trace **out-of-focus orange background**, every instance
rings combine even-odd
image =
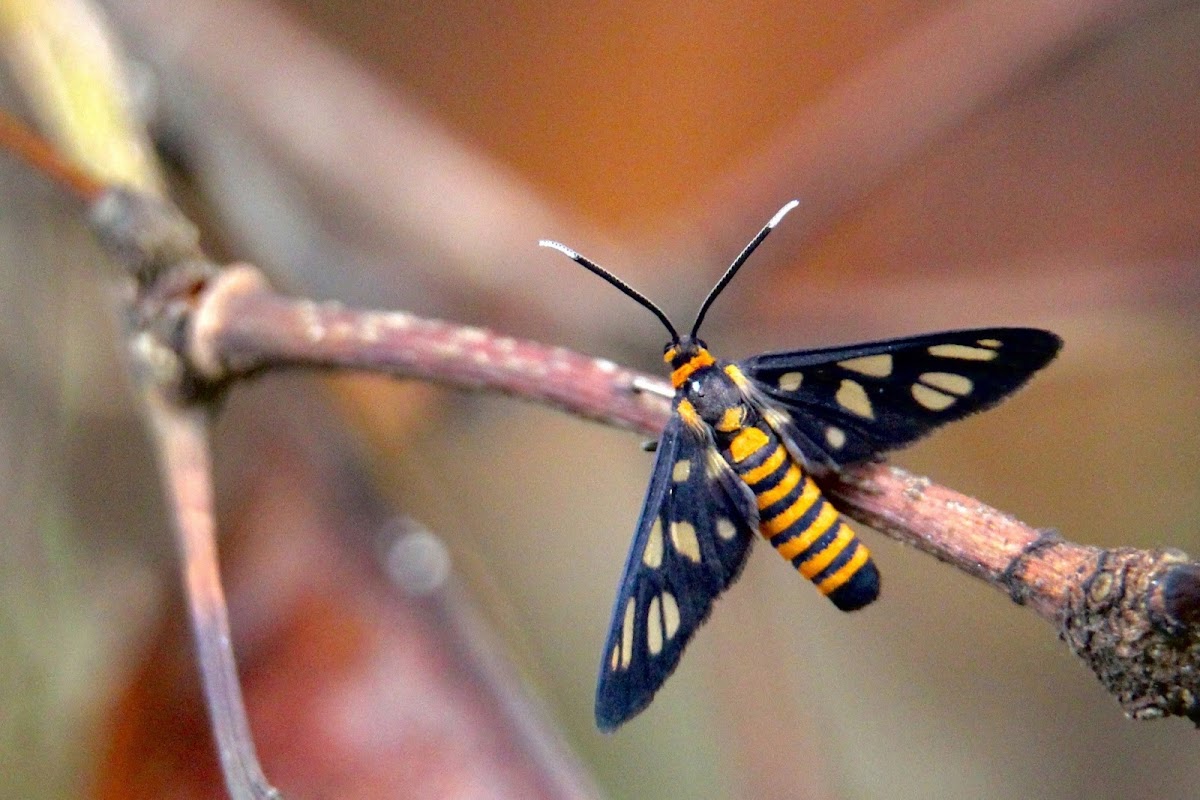
[[[898,463],[1079,543],[1200,550],[1200,378],[1197,373],[1200,234],[1200,12],[1188,5],[1084,3],[1068,14],[1051,3],[560,4],[110,1],[112,25],[145,70],[160,140],[187,174],[209,244],[230,257],[253,258],[293,292],[447,316],[655,370],[663,336],[651,316],[535,241],[561,238],[643,288],[682,325],[731,257],[786,199],[802,202],[708,316],[706,339],[726,357],[979,324],[1028,324],[1057,330],[1067,341],[1062,357],[1012,401],[895,456]],[[635,437],[504,398],[340,378],[330,394],[382,493],[446,539],[469,594],[606,795],[616,798],[1193,797],[1200,778],[1194,731],[1186,721],[1130,722],[1042,621],[981,584],[865,530],[885,578],[882,601],[853,617],[837,613],[766,547],[760,547],[651,707],[612,737],[597,734],[590,715],[595,672],[614,590],[651,463]],[[78,796],[110,744],[113,705],[146,653],[177,579],[153,477],[107,336],[93,259],[76,256],[70,269],[31,269],[51,246],[87,248],[74,216],[37,180],[3,162],[7,193],[0,214],[8,427],[3,446],[14,544],[5,556],[6,706],[3,753],[19,797]],[[230,420],[283,413],[271,394],[326,389],[316,378],[270,379],[229,399]],[[220,468],[228,492],[255,464],[232,421],[219,431],[235,465]]]

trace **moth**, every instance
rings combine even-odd
[[[661,309],[612,273],[560,243],[543,240],[539,244],[558,250],[652,312],[670,333],[663,357],[671,373],[673,413],[660,438],[645,501],[619,585],[601,661],[595,703],[596,722],[601,731],[612,731],[646,707],[677,665],[686,646],[710,612],[715,599],[737,579],[754,538],[762,536],[841,611],[860,609],[878,598],[881,578],[868,550],[814,482],[813,476],[877,458],[884,452],[909,444],[941,425],[996,405],[1052,360],[1062,345],[1058,335],[1040,329],[1005,327],[950,331],[829,348],[769,353],[734,362],[716,359],[697,335],[708,309],[749,257],[798,201],[784,205],[739,254],[703,301],[688,335],[681,335]]]

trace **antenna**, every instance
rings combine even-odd
[[[784,217],[799,204],[799,200],[792,200],[781,208],[769,221],[764,227],[746,246],[733,262],[710,292],[700,307],[691,330],[690,336],[695,337],[709,308],[715,299],[724,289],[747,259]]]
[[[656,316],[669,332],[672,342],[679,342],[679,336],[675,328],[662,310],[642,294],[614,275],[594,262],[562,244],[552,240],[540,240],[539,245],[557,250],[585,268],[607,281],[623,293],[648,309]]]
[[[672,343],[678,343],[680,338],[676,329],[663,311],[649,299],[612,273],[570,248],[558,242],[550,240],[540,240],[538,245],[556,250],[614,286],[620,291],[652,312],[669,332]],[[721,293],[748,258],[785,216],[799,204],[799,200],[792,200],[783,206],[745,247],[728,268],[700,306],[690,333],[691,339],[696,336],[706,314],[716,297]]]

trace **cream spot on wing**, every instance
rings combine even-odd
[[[846,434],[842,429],[835,426],[830,426],[826,428],[825,434],[828,444],[835,450],[840,449],[845,445],[846,439]]]
[[[891,354],[885,353],[849,359],[838,363],[838,366],[851,371],[874,377],[886,377],[891,374],[893,367],[893,359]]]
[[[732,540],[736,535],[737,529],[733,522],[727,518],[723,517],[719,517],[716,522],[716,530],[719,537],[725,540]]]
[[[663,591],[661,595],[666,638],[669,640],[673,639],[679,628],[681,622],[680,611],[675,598],[671,592],[667,591]]]
[[[999,355],[995,350],[959,344],[941,344],[929,347],[928,352],[932,355],[938,357],[961,359],[966,360],[987,361],[995,358]]]
[[[874,413],[872,405],[862,385],[853,380],[843,379],[835,397],[839,405],[858,416],[870,419],[874,419]]]
[[[647,616],[647,644],[649,651],[652,655],[657,655],[662,651],[663,643],[663,630],[660,612],[660,598],[656,596],[650,600]]]
[[[657,569],[661,566],[664,552],[664,542],[662,532],[661,520],[656,518],[649,532],[642,558],[644,564],[653,569]]]
[[[957,374],[941,372],[928,372],[920,375],[919,380],[923,383],[938,389],[960,396],[967,396],[973,389],[973,383],[969,378]]]
[[[916,401],[925,408],[932,411],[940,411],[946,409],[956,401],[955,397],[920,384],[914,384],[911,389],[911,393]]]
[[[621,648],[619,642],[618,644],[614,644],[611,655],[610,664],[611,670],[615,671],[618,669],[620,662],[620,658]]]
[[[635,614],[635,602],[634,598],[629,598],[625,610],[622,629],[620,665],[622,669],[626,668],[630,665],[632,658],[633,635]]]
[[[682,483],[687,481],[690,475],[691,467],[691,462],[685,459],[681,459],[675,463],[672,472],[672,478],[675,483]]]
[[[673,521],[670,526],[671,541],[676,551],[698,564],[701,560],[701,552],[694,525],[684,521]]]
[[[795,391],[800,387],[803,379],[802,373],[794,371],[785,373],[779,376],[777,383],[778,388],[785,391]]]
[[[1000,340],[992,338],[984,338],[976,341],[980,346],[992,349],[997,349],[1001,347],[1002,343]]]

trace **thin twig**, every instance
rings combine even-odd
[[[1200,721],[1200,566],[1177,551],[1109,550],[1069,543],[1053,532],[1036,529],[974,499],[892,466],[874,463],[822,479],[823,487],[846,514],[988,583],[1058,626],[1059,633],[1135,718],[1180,715]],[[284,297],[274,292],[255,268],[240,264],[217,275],[198,296],[185,347],[186,358],[209,380],[219,385],[264,370],[282,368],[351,368],[438,382],[459,388],[494,391],[542,403],[583,417],[656,435],[670,415],[669,401],[649,388],[663,385],[661,380],[559,348],[502,336],[486,330],[394,312],[354,310],[341,305]]]
[[[267,782],[255,753],[232,650],[230,625],[218,567],[213,501],[208,411],[196,407],[184,408],[156,393],[147,393],[149,416],[160,447],[161,471],[175,525],[188,606],[208,710],[228,791],[235,800],[281,800],[282,795]]]

